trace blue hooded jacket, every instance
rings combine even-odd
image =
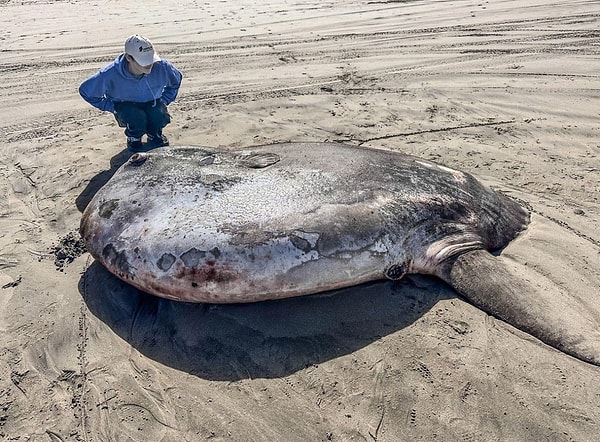
[[[139,76],[135,76],[129,72],[124,54],[121,54],[111,63],[101,69],[95,74],[84,81],[79,88],[79,93],[86,102],[103,111],[114,112],[116,103],[126,101],[143,103],[155,100],[160,100],[166,105],[170,104],[176,98],[182,79],[182,73],[168,61],[163,59],[154,63],[150,73]]]

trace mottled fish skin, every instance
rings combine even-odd
[[[217,303],[252,302],[310,294],[383,278],[398,279],[411,272],[439,276],[474,305],[577,359],[600,366],[600,317],[583,306],[580,300],[571,294],[546,292],[520,276],[502,258],[489,253],[503,248],[529,224],[529,213],[507,196],[488,189],[469,174],[397,152],[359,148],[332,143],[285,143],[234,150],[191,147],[168,148],[133,156],[94,197],[82,216],[81,233],[91,254],[121,279],[147,292],[175,300]]]
[[[81,233],[91,254],[117,276],[144,291],[167,298],[195,302],[227,303],[260,301],[314,293],[383,278],[399,279],[407,273],[439,274],[440,263],[469,250],[483,249],[493,251],[502,248],[527,226],[530,217],[526,211],[506,196],[488,189],[469,174],[398,152],[361,148],[334,143],[285,143],[230,150],[196,147],[175,147],[134,155],[97,194],[86,209],[81,222]]]

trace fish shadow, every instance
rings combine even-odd
[[[232,381],[250,378],[271,378],[282,377],[314,365],[351,353],[412,324],[440,300],[457,297],[450,287],[434,278],[422,276],[411,276],[399,282],[386,281],[374,282],[316,295],[255,303],[218,305],[189,303],[166,300],[145,293],[119,280],[95,261],[81,277],[79,285],[80,292],[91,313],[107,325],[119,336],[147,357],[163,364],[205,379]]]
[[[119,168],[131,157],[132,153],[126,149],[125,149],[112,157],[110,161],[110,168],[99,173],[90,180],[86,187],[76,199],[75,202],[77,208],[82,213],[99,189],[105,185],[112,177]]]

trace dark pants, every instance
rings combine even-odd
[[[140,138],[145,134],[155,137],[162,135],[162,129],[172,120],[167,110],[167,106],[159,100],[144,103],[128,102],[120,102],[115,104],[115,117],[120,127],[125,127],[125,135],[129,137]]]

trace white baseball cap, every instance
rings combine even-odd
[[[147,66],[161,60],[157,53],[156,53],[150,40],[142,36],[136,34],[129,37],[125,43],[125,53],[133,57],[138,64],[142,66]]]

